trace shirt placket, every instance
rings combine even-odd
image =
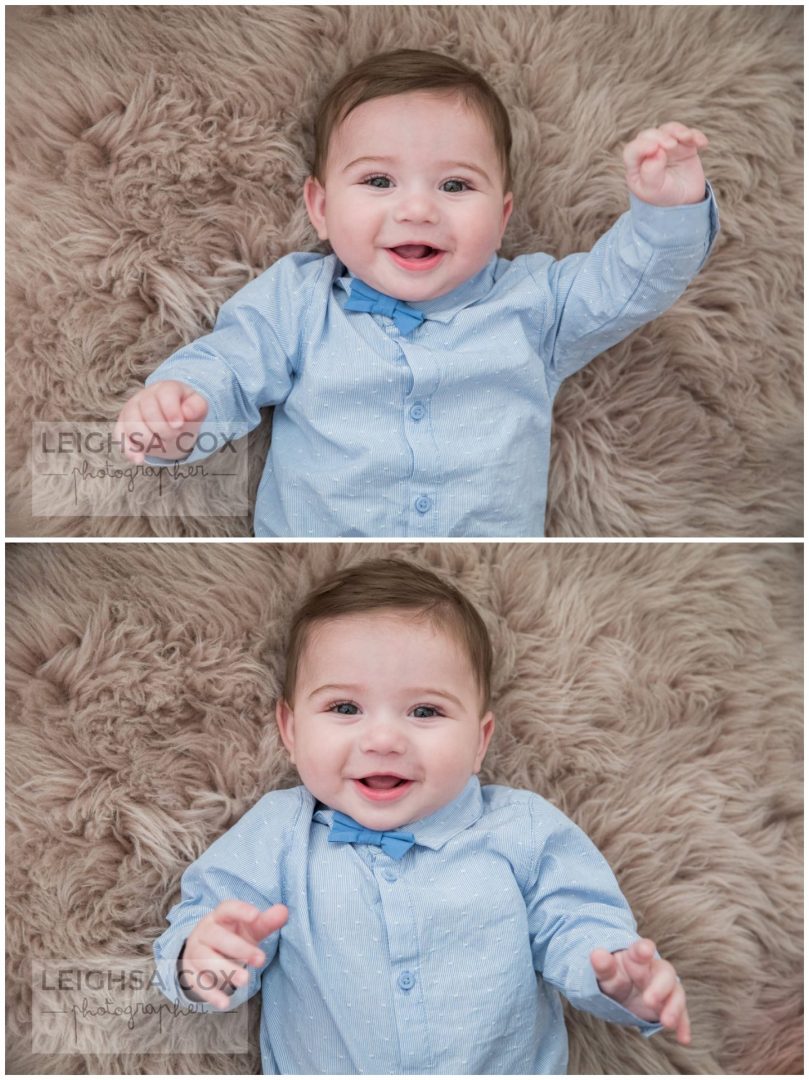
[[[419,958],[418,936],[413,907],[404,878],[406,873],[401,860],[396,860],[381,851],[372,851],[372,868],[378,885],[388,943],[390,969],[389,976],[396,1026],[399,1037],[400,1059],[398,1072],[405,1074],[426,1074],[434,1072],[424,991],[423,975]]]
[[[442,504],[443,492],[441,483],[442,463],[439,448],[435,439],[432,420],[433,397],[439,384],[441,375],[434,352],[403,337],[399,343],[412,375],[412,386],[403,403],[404,414],[403,419],[405,436],[412,454],[412,470],[407,490],[406,505],[407,536],[429,536],[442,535],[441,522],[446,517]]]

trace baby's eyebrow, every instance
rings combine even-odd
[[[462,707],[462,702],[454,695],[445,690],[426,688],[415,688],[410,692],[413,697],[436,698],[443,698],[452,702],[459,707]]]
[[[451,161],[438,162],[438,167],[442,169],[455,169],[471,171],[477,173],[486,179],[490,178],[488,173],[483,169],[476,165],[467,162]]]
[[[463,707],[461,701],[453,694],[445,690],[416,686],[402,691],[403,695],[414,699],[421,698],[443,698],[452,702],[459,707]],[[361,685],[349,684],[325,684],[318,687],[307,695],[308,700],[322,693],[355,695],[362,694],[365,688]]]
[[[338,693],[347,693],[356,692],[362,689],[362,687],[349,684],[325,684],[310,692],[306,697],[311,698],[323,692]]]
[[[392,164],[396,162],[396,158],[388,156],[362,156],[348,163],[342,170],[344,172],[355,166],[366,162],[369,163],[375,163]]]
[[[455,161],[444,161],[437,163],[437,167],[442,170],[448,170],[455,169],[471,171],[477,173],[485,179],[489,179],[488,173],[480,167],[470,163]],[[341,171],[344,172],[355,166],[363,163],[396,164],[397,158],[389,156],[380,155],[378,156],[363,156],[355,159],[344,167]]]

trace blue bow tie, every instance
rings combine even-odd
[[[415,837],[410,833],[400,830],[382,832],[365,828],[350,817],[339,812],[335,812],[328,840],[330,842],[362,843],[379,845],[385,853],[395,859],[401,859],[415,843]]]
[[[345,310],[381,314],[392,318],[398,330],[404,335],[408,335],[424,321],[425,315],[405,302],[397,300],[373,288],[357,278],[352,278],[350,297],[345,305]]]

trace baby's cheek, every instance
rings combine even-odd
[[[456,786],[460,792],[472,772],[473,762],[472,749],[455,744],[448,747],[438,746],[431,749],[426,758],[432,777],[437,783],[447,786]]]
[[[333,784],[335,778],[338,774],[338,769],[333,753],[329,753],[323,744],[319,748],[314,746],[301,747],[296,755],[296,763],[299,774],[304,784],[317,794],[316,789]]]

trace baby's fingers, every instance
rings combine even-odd
[[[600,948],[591,952],[590,958],[599,986],[603,993],[620,1000],[631,990],[631,983],[624,973],[615,956],[606,949]]]
[[[166,395],[164,390],[160,389],[150,393],[144,394],[140,402],[141,412],[150,434],[156,436],[156,447],[150,447],[151,452],[160,457],[164,456],[162,452],[173,444],[176,433],[164,411],[162,398],[166,396],[168,400],[173,401],[172,395]],[[181,425],[182,417],[178,416]]]
[[[668,122],[660,125],[659,131],[666,133],[682,143],[692,143],[700,148],[707,146],[709,141],[707,137],[703,132],[696,128],[690,128],[683,124],[678,122]]]
[[[690,1042],[690,1022],[686,1006],[685,990],[678,983],[661,1008],[659,1016],[660,1022],[667,1028],[674,1029],[679,1042],[686,1045]]]
[[[206,918],[212,921],[224,923],[230,921],[244,920],[251,921],[261,914],[261,909],[250,903],[238,900],[228,900],[220,902],[214,910]]]
[[[204,397],[197,392],[193,392],[183,399],[181,405],[182,416],[186,421],[195,422],[204,419],[208,411],[208,404]]]
[[[139,396],[135,396],[123,407],[114,428],[113,437],[122,447],[122,454],[137,464],[144,460],[144,446],[148,438],[148,428],[140,408]]]
[[[284,904],[276,904],[263,911],[251,921],[248,928],[251,935],[257,943],[285,925],[288,919],[288,910]]]
[[[199,927],[187,941],[180,965],[180,985],[190,1000],[201,1000],[219,1008],[227,1008],[230,1003],[230,996],[238,986],[244,985],[250,979],[247,971],[230,957],[223,954],[199,939]]]
[[[622,954],[623,966],[628,977],[639,990],[646,990],[652,982],[654,956],[656,947],[654,942],[650,939],[640,939],[633,942]]]
[[[637,171],[642,163],[658,156],[665,162],[665,153],[675,150],[678,144],[673,135],[666,134],[654,129],[647,129],[639,133],[623,150],[623,160],[628,171]]]
[[[184,418],[182,406],[185,388],[179,381],[170,380],[156,383],[154,387],[154,396],[165,420],[171,428],[176,429],[182,426]]]
[[[624,147],[623,154],[624,163],[629,173],[637,175],[643,165],[647,173],[651,169],[653,173],[663,170],[669,162],[674,162],[692,156],[694,152],[705,148],[708,144],[708,138],[698,129],[691,129],[677,122],[670,122],[655,128],[644,129],[629,143]],[[647,179],[654,180],[656,176],[650,175]]]
[[[200,927],[199,934],[199,943],[201,948],[209,950],[227,959],[243,964],[250,964],[254,966],[259,966],[265,962],[265,955],[254,943],[238,933],[233,932],[220,924],[213,922]]]
[[[230,986],[234,990],[248,980],[248,973],[242,968],[234,968],[227,978],[216,977],[217,962],[213,957],[207,966],[184,969],[180,979],[180,985],[190,1000],[200,1000],[222,1010],[229,1009],[233,996],[224,989]]]
[[[663,960],[653,960],[651,968],[651,977],[643,993],[643,999],[645,1004],[654,1009],[659,1009],[670,996],[677,985],[677,978],[675,970],[671,964]]]
[[[676,1036],[679,1042],[684,1045],[690,1045],[691,1041],[691,1036],[690,1019],[686,1008],[684,1010],[676,1030]]]
[[[672,150],[676,148],[678,141],[674,133],[666,131],[664,127],[653,128],[645,129],[637,135],[635,142],[639,143],[644,153],[653,153],[657,149],[661,147],[667,150]]]

